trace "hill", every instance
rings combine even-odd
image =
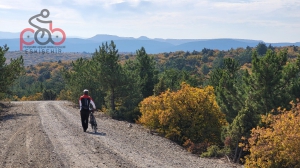
[[[113,35],[99,34],[87,39],[67,37],[66,41],[61,45],[66,47],[62,49],[62,52],[93,52],[104,42],[114,40],[114,41],[118,48],[119,52],[134,52],[142,47],[146,48],[148,53],[155,54],[164,52],[187,51],[199,51],[205,48],[215,49],[220,50],[230,50],[231,48],[235,49],[241,47],[255,47],[258,43],[263,41],[243,39],[165,39],[157,38],[151,39],[145,36],[142,36],[138,38],[128,37],[121,37]],[[20,39],[16,37],[16,33],[12,33],[0,32],[0,46],[6,44],[10,47],[10,51],[20,51]],[[276,47],[285,46],[292,46],[290,45],[300,46],[300,42],[295,43],[267,43],[267,45],[278,46]]]

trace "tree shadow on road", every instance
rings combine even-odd
[[[87,131],[86,133],[99,136],[106,136],[106,133],[102,132],[98,132],[94,133],[94,132]]]
[[[0,121],[5,121],[13,119],[17,119],[18,117],[31,116],[33,115],[31,114],[27,114],[18,113],[14,114],[8,114],[0,115]]]
[[[8,107],[4,104],[0,102],[0,111],[2,108],[6,108]]]
[[[8,110],[4,110],[8,108],[9,107],[5,104],[1,102],[0,103],[0,115],[2,111],[3,112],[7,111]]]

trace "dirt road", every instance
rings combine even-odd
[[[79,110],[72,107],[71,103],[66,101],[31,101],[27,102],[12,102],[12,107],[5,109],[6,111],[0,113],[0,146],[1,150],[0,157],[0,167],[23,167],[27,168],[38,167],[81,167],[107,167],[111,168],[118,167],[177,167],[184,168],[189,167],[202,168],[200,167],[216,168],[237,167],[219,159],[206,159],[200,158],[187,152],[179,146],[164,138],[154,135],[149,134],[142,126],[134,124],[130,128],[126,122],[113,120],[98,113],[96,115],[99,133],[93,134],[90,127],[86,133],[83,132],[80,120]]]

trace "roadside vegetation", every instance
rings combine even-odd
[[[95,102],[97,107],[115,119],[139,123],[160,135],[170,139],[183,146],[189,151],[204,157],[226,157],[233,162],[245,164],[246,167],[300,167],[298,158],[300,146],[299,111],[300,83],[300,48],[296,46],[278,47],[268,46],[264,43],[260,43],[255,47],[240,48],[223,51],[209,49],[205,48],[200,51],[181,51],[149,55],[144,47],[137,49],[136,54],[119,54],[117,47],[112,40],[111,43],[104,43],[97,48],[90,58],[79,58],[75,61],[64,61],[44,62],[24,67],[22,61],[22,57],[12,60],[10,64],[6,64],[4,55],[9,49],[5,46],[0,48],[0,97],[12,100],[69,100],[76,103],[83,89],[88,89]]]

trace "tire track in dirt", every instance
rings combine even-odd
[[[79,115],[75,115],[67,110],[63,110],[57,103],[53,104],[50,102],[44,102],[39,105],[41,120],[43,126],[52,143],[55,147],[54,152],[58,154],[65,163],[67,165],[71,167],[136,167],[129,162],[125,160],[101,144],[95,141],[95,137],[83,132],[81,126]]]
[[[3,156],[4,161],[2,163],[4,164],[1,166],[6,167],[19,167],[22,162],[20,159],[28,160],[28,145],[24,144],[26,143],[26,134],[28,127],[32,125],[33,124],[28,123],[27,124],[19,128],[18,129],[11,137],[8,142],[6,146],[3,150],[4,150],[4,158]],[[18,146],[18,150],[23,151],[22,153],[20,152],[15,151],[16,146]]]
[[[19,103],[14,103],[15,107],[11,108],[10,113],[7,113],[6,116],[1,116],[5,119],[1,120],[1,127],[0,131],[1,139],[1,146],[2,144],[0,162],[1,167],[23,167],[27,168],[36,167],[65,167],[60,161],[55,154],[51,152],[53,148],[47,136],[43,130],[40,121],[38,114],[35,108],[35,103]]]

